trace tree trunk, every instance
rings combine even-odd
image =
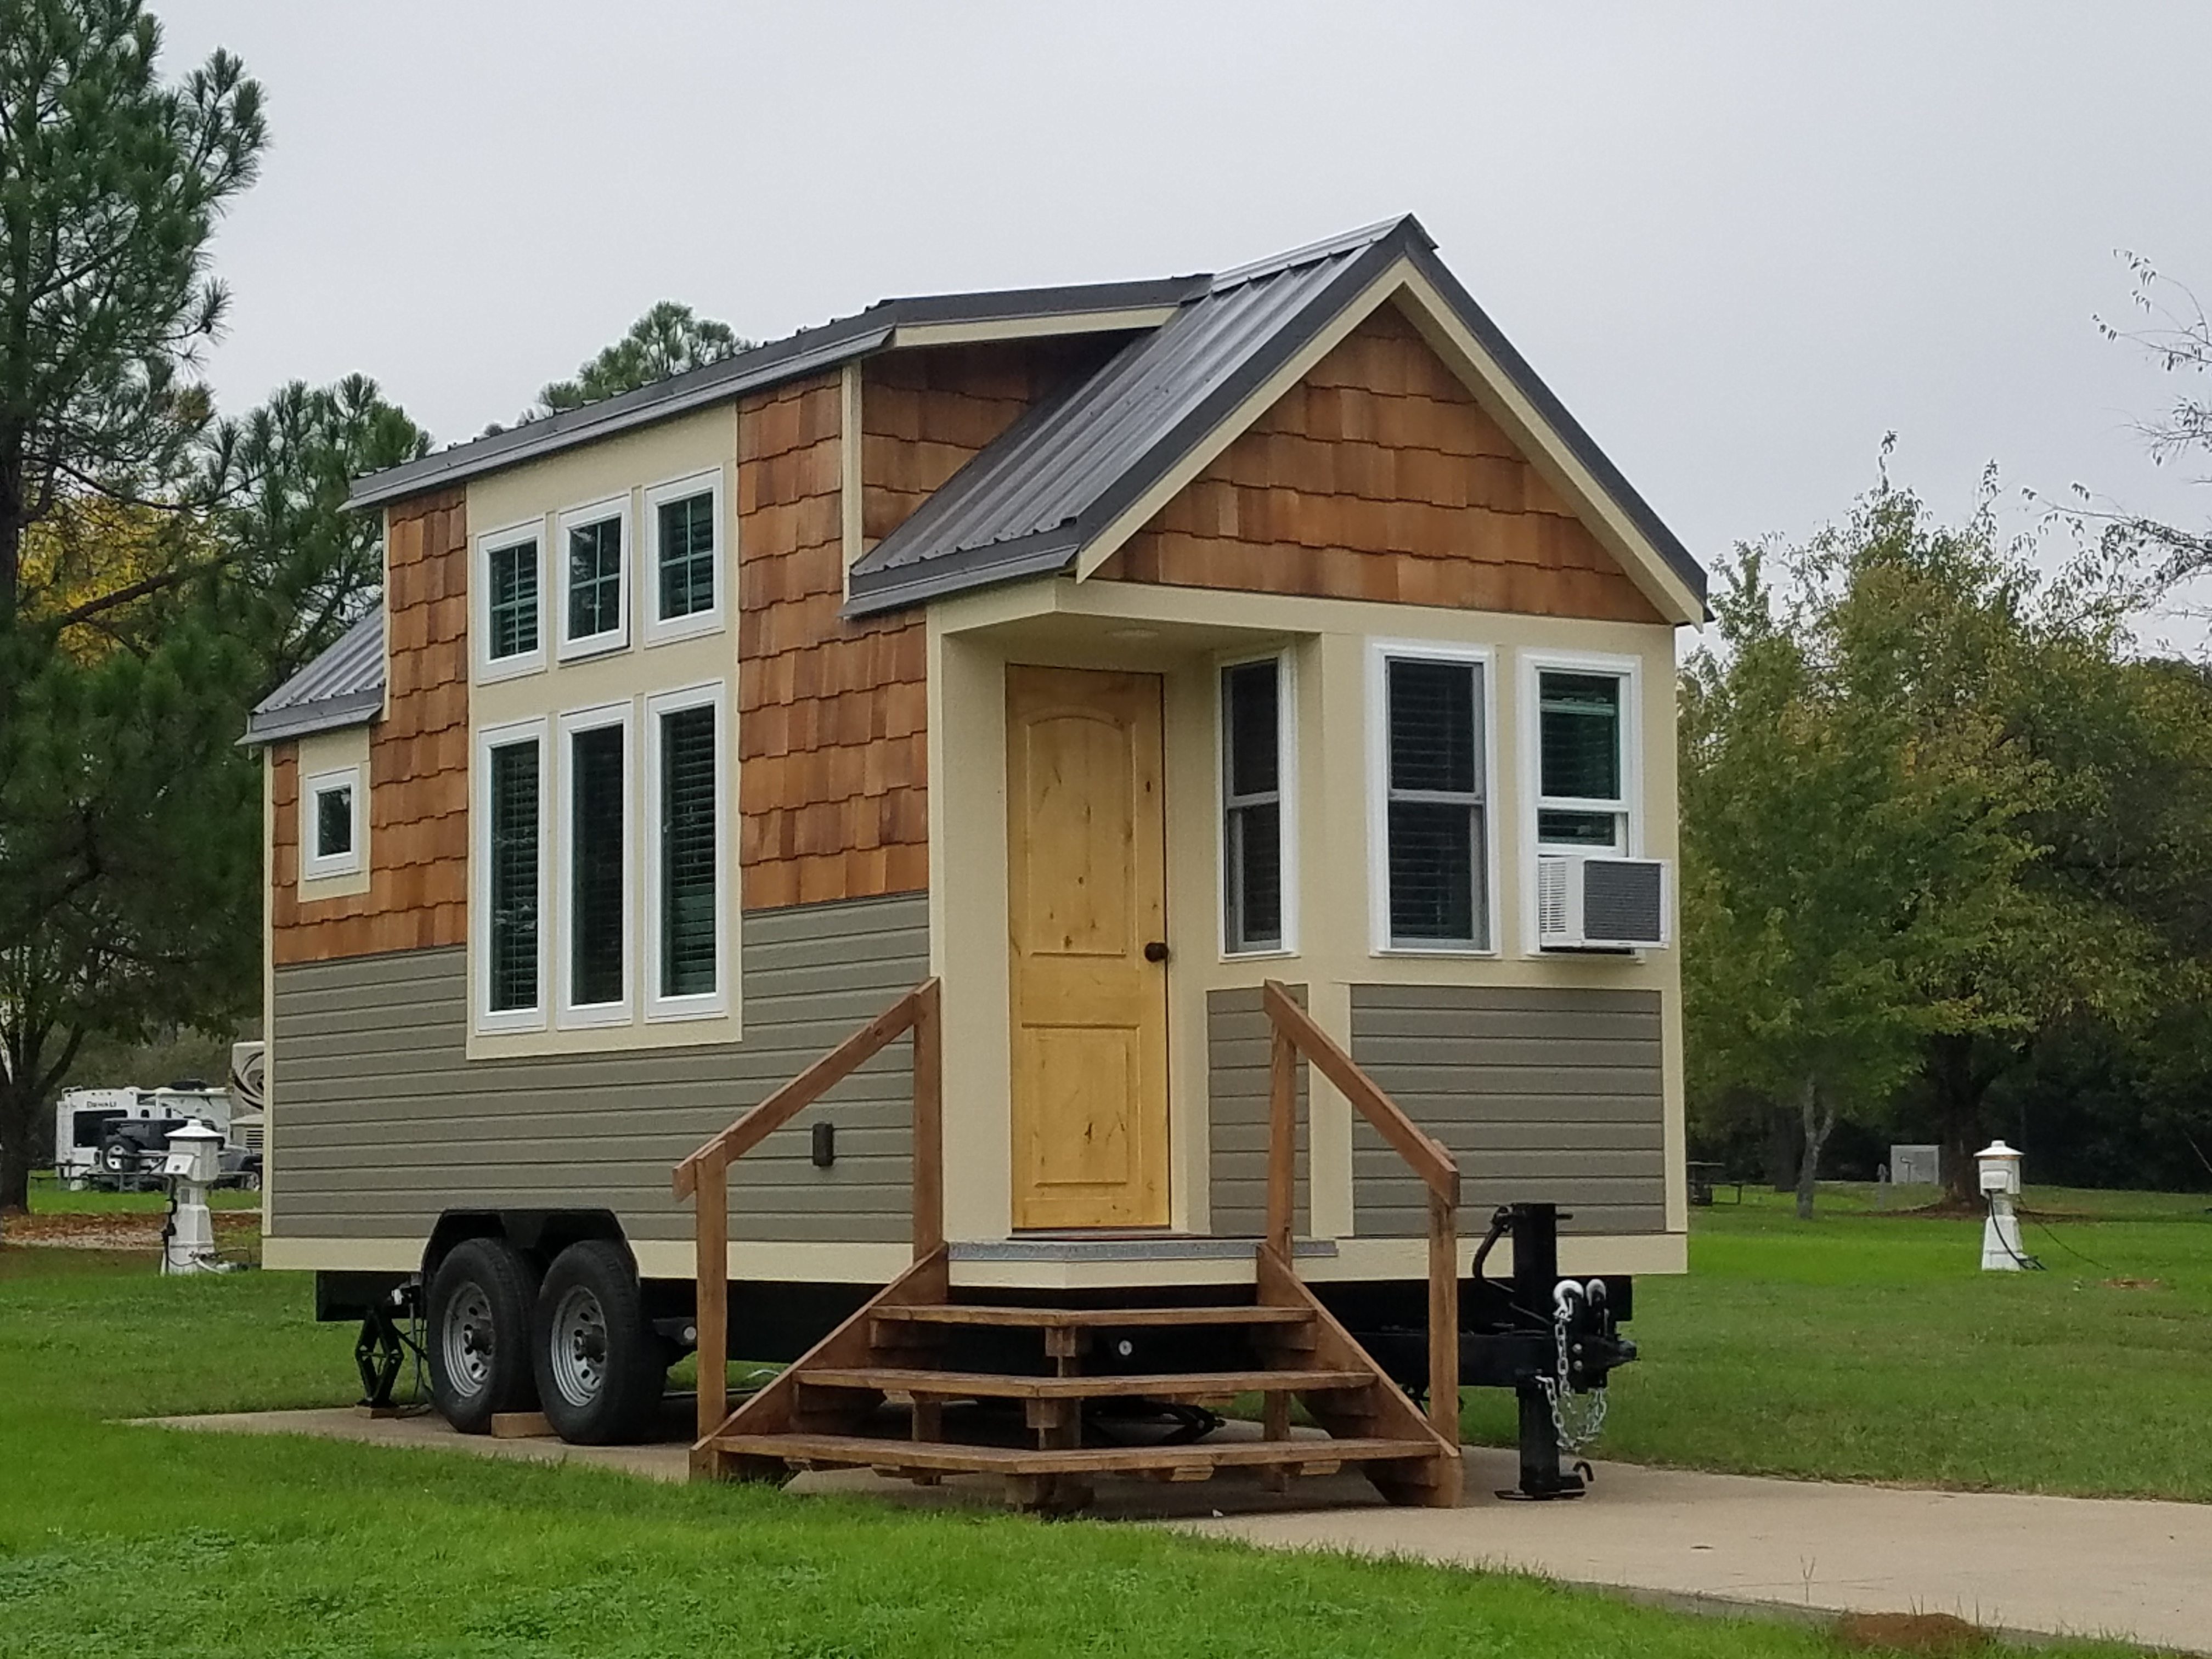
[[[1983,1103],[1992,1078],[1978,1072],[1973,1063],[1973,1039],[1970,1035],[1944,1035],[1930,1037],[1925,1069],[1937,1115],[1945,1198],[1954,1205],[1980,1206],[1975,1157],[1984,1142],[1982,1119]]]
[[[1798,1220],[1809,1220],[1814,1218],[1819,1162],[1822,1151],[1836,1124],[1836,1109],[1832,1103],[1824,1103],[1817,1075],[1808,1074],[1800,1089],[1799,1114],[1802,1129],[1802,1150],[1797,1172],[1796,1189],[1796,1211]]]
[[[1772,1190],[1778,1194],[1794,1191],[1802,1156],[1802,1134],[1798,1112],[1784,1102],[1773,1102],[1768,1106],[1765,1153],[1765,1170]]]
[[[27,1209],[28,1182],[37,1102],[24,1081],[0,1073],[0,1218],[21,1212]]]

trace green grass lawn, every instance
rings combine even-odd
[[[764,1659],[944,1655],[1832,1655],[1826,1636],[1775,1624],[1686,1619],[1514,1577],[1257,1552],[1123,1526],[914,1511],[742,1488],[663,1488],[619,1475],[312,1441],[202,1436],[125,1425],[129,1415],[338,1403],[350,1396],[350,1330],[313,1325],[304,1275],[161,1279],[144,1256],[0,1247],[0,1655],[657,1654],[709,1649]],[[2045,1206],[2105,1218],[2059,1229],[2093,1267],[2030,1227],[2049,1274],[1980,1275],[1973,1224],[1875,1217],[1847,1190],[1822,1195],[1828,1214],[1802,1227],[1766,1196],[1698,1214],[1692,1279],[1643,1281],[1636,1332],[1648,1358],[1622,1375],[1604,1455],[1711,1468],[2046,1490],[2212,1497],[2212,1227],[2197,1200],[2041,1194]],[[1476,1438],[1504,1438],[1503,1400],[1479,1395],[1468,1414]],[[2104,1289],[2115,1275],[2160,1279],[2158,1290]]]
[[[1620,1374],[1601,1455],[1635,1462],[1796,1476],[2068,1493],[2212,1499],[2212,1196],[2045,1190],[2029,1192],[2031,1208],[2081,1218],[2025,1225],[2025,1243],[2048,1272],[1988,1274],[1978,1271],[1978,1222],[1926,1220],[1874,1212],[1869,1188],[1823,1188],[1816,1220],[1797,1223],[1786,1197],[1750,1190],[1744,1204],[1695,1212],[1688,1278],[1639,1279],[1634,1334],[1644,1358]],[[1465,1415],[1470,1440],[1510,1443],[1511,1402],[1503,1395],[1476,1394]],[[2156,1280],[2153,1288],[2115,1288],[2113,1279]]]

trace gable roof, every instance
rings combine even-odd
[[[1409,215],[1219,275],[1164,323],[1134,339],[1087,380],[1029,411],[853,567],[846,614],[864,617],[1006,580],[1069,570],[1123,518],[1401,259],[1413,269],[1547,432],[1703,608],[1705,573],[1434,255],[1434,241]]]
[[[251,711],[243,744],[256,745],[368,722],[381,713],[386,692],[385,623],[380,605],[356,623],[339,640],[287,680]]]

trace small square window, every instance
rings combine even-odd
[[[715,529],[713,493],[702,492],[659,504],[657,510],[659,545],[659,617],[671,621],[710,611],[715,605]]]
[[[311,775],[304,783],[301,876],[311,880],[355,874],[362,869],[362,820],[360,773],[356,767]]]

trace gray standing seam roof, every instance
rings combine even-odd
[[[367,722],[382,712],[386,690],[385,621],[380,605],[352,626],[338,641],[278,687],[250,713],[244,744],[256,745]]]
[[[1565,443],[1701,600],[1705,574],[1439,262],[1427,233],[1411,215],[1221,275],[1170,319],[1132,342],[1088,380],[1033,409],[926,501],[903,524],[853,567],[846,614],[855,617],[896,609],[982,585],[1065,570],[1095,538],[1155,484],[1386,269],[1401,257],[1417,264]]]

